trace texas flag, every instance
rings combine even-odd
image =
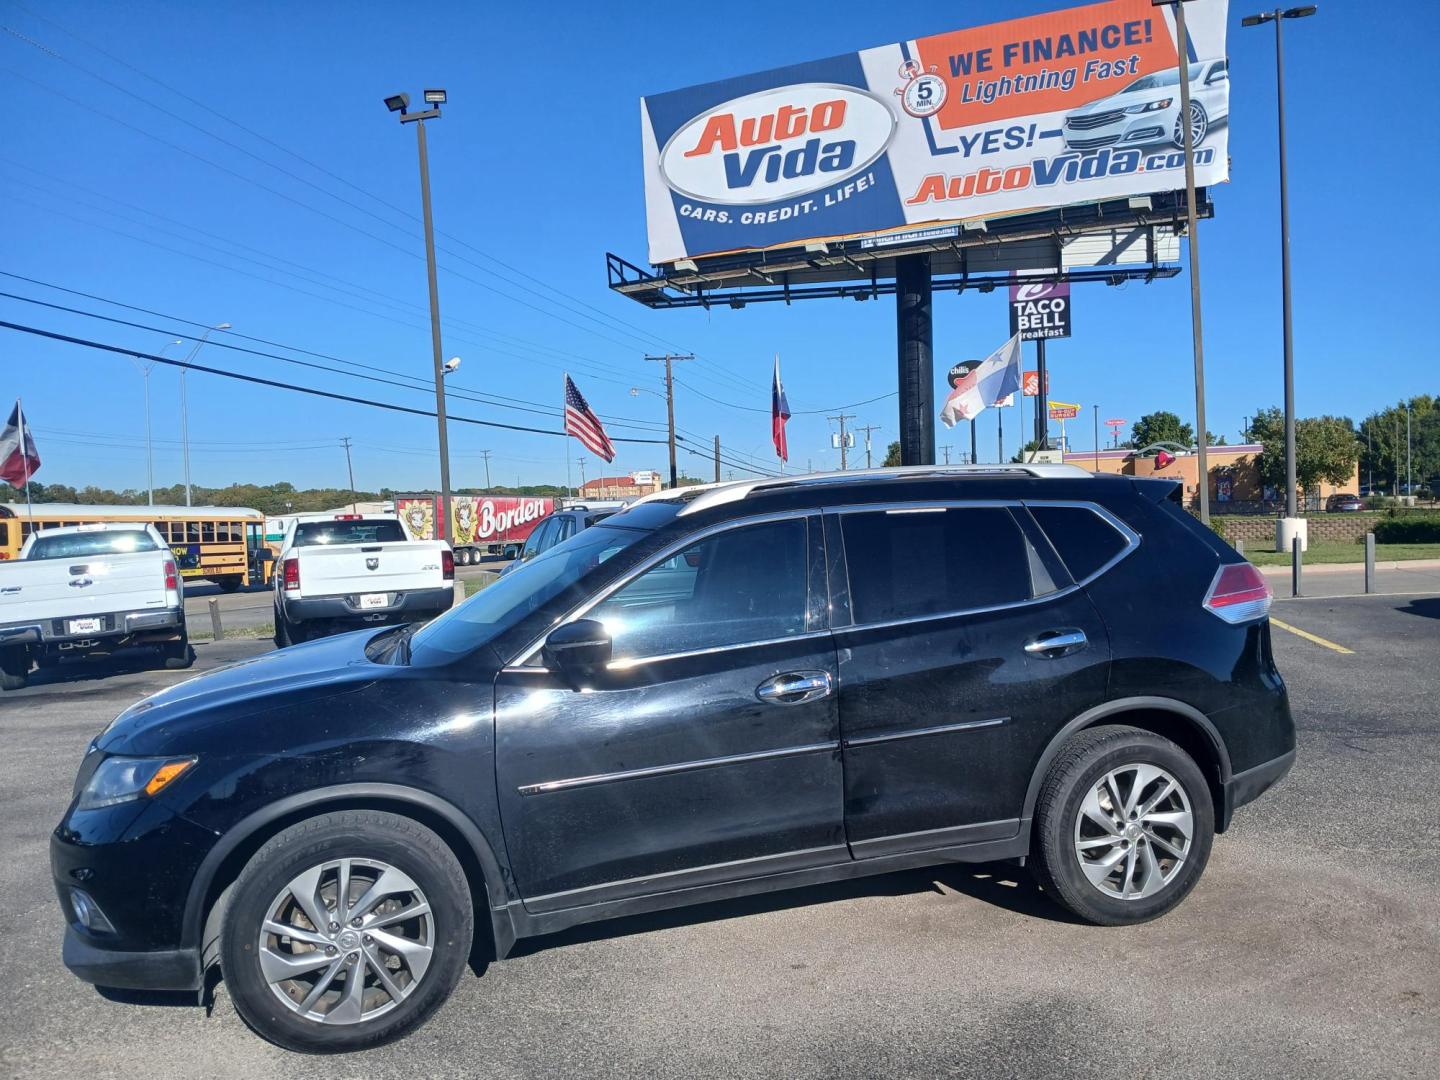
[[[1018,333],[958,380],[940,413],[940,419],[948,427],[953,427],[959,419],[973,420],[985,407],[1010,405],[1012,396],[1021,389],[1021,373],[1020,369],[1021,339]]]
[[[25,487],[42,464],[30,430],[25,421],[20,401],[18,399],[7,423],[0,435],[0,478],[17,488]]]
[[[788,462],[788,449],[785,426],[791,415],[790,409],[781,380],[778,357],[778,352],[775,356],[772,389],[772,437],[778,457],[784,462]]]

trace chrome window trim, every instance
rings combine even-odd
[[[807,523],[807,529],[820,519],[822,511],[818,507],[753,515],[713,524],[679,538],[646,561],[557,619],[504,666],[503,670],[548,670],[529,663],[541,649],[548,634],[558,627],[585,617],[588,612],[640,576],[700,541],[720,533],[753,525],[785,520],[799,520]],[[734,643],[680,653],[612,660],[611,665],[619,663],[633,666],[639,663],[735,649],[781,641],[794,641],[829,632],[812,631],[783,638]],[[808,546],[805,561],[808,587]],[[802,618],[808,614],[808,606]]]
[[[824,752],[834,752],[840,748],[839,741],[829,741],[675,763],[671,764],[608,772],[523,785],[516,788],[521,796],[530,796],[631,780],[678,774],[712,768]]]
[[[1138,548],[1142,538],[1107,510],[1094,502],[1079,500],[1034,499],[1017,498],[996,500],[914,500],[892,503],[848,504],[824,508],[825,513],[844,515],[867,512],[912,512],[918,508],[939,510],[972,508],[1007,509],[1053,506],[1086,509],[1097,514],[1120,533],[1127,545],[1110,560],[1085,578],[1055,591],[1021,601],[873,622],[853,622],[848,626],[832,628],[834,633],[894,627],[970,615],[986,614],[1045,603],[1074,593],[1104,574]],[[1024,531],[1017,520],[1016,527],[1028,544]],[[850,564],[847,550],[845,565],[848,579]],[[1037,520],[1036,525],[1049,538]]]
[[[644,664],[664,662],[744,649],[811,640],[828,636],[830,629],[824,629],[783,637],[708,647],[685,651],[608,661],[605,670],[622,671]],[[501,670],[505,673],[556,673],[553,668],[531,665],[518,666],[510,664]]]
[[[872,745],[907,739],[979,729],[1003,725],[1011,721],[1011,717],[1005,716],[981,720],[959,722],[878,735],[870,735],[844,739],[843,744],[846,748]]]

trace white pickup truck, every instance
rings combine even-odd
[[[454,557],[445,541],[411,539],[397,516],[338,515],[332,520],[295,521],[287,531],[274,577],[276,646],[283,647],[334,631],[428,619],[450,608],[454,597]]]
[[[104,523],[46,529],[29,536],[15,561],[0,562],[0,690],[24,687],[33,664],[49,668],[67,656],[112,652],[132,646],[159,644],[166,668],[185,669],[194,661],[186,633],[181,582],[171,550],[152,524]]]

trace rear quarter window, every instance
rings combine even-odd
[[[1128,541],[1115,527],[1093,510],[1084,507],[1028,505],[1029,511],[1044,531],[1072,576],[1078,582],[1089,578],[1124,550]]]

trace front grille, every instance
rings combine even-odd
[[[1069,148],[1083,150],[1095,149],[1112,145],[1119,141],[1119,134],[1111,134],[1084,139],[1066,137],[1066,143]]]
[[[1114,110],[1105,112],[1080,115],[1073,115],[1066,118],[1065,126],[1073,130],[1088,130],[1104,126],[1123,118],[1124,110]]]

